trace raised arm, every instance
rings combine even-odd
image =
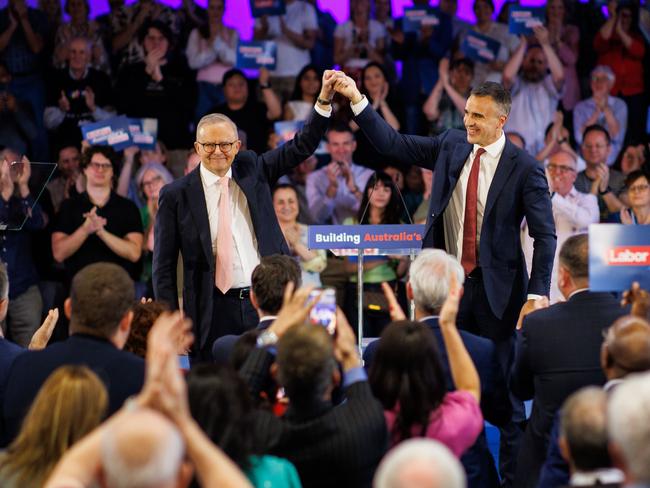
[[[548,30],[543,26],[539,26],[534,28],[535,35],[540,43],[546,57],[547,61],[555,87],[558,91],[561,89],[564,82],[564,69],[562,63],[556,53],[550,41]]]
[[[456,325],[456,319],[463,288],[459,285],[457,276],[452,272],[450,276],[450,282],[449,293],[440,313],[439,323],[448,357],[452,379],[457,390],[466,391],[472,395],[480,403],[481,392],[479,375],[473,362],[461,338]]]
[[[503,70],[502,77],[503,75],[503,84],[505,88],[510,89],[514,83],[524,58],[528,44],[525,36],[521,36],[519,45],[506,64]]]
[[[390,160],[401,165],[409,165],[413,164],[430,169],[434,168],[435,162],[440,146],[440,139],[436,138],[406,135],[401,134],[391,127],[385,120],[380,117],[372,107],[368,107],[368,101],[359,91],[354,80],[347,76],[338,80],[335,85],[335,89],[351,101],[356,122],[378,152]]]

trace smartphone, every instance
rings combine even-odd
[[[312,324],[325,327],[330,334],[333,335],[336,329],[336,292],[334,288],[327,288],[319,290],[313,290],[310,296],[310,300],[318,300],[311,310],[309,319]]]

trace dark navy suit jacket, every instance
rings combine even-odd
[[[142,388],[144,381],[144,361],[135,355],[118,349],[105,339],[83,334],[73,334],[67,340],[53,344],[40,351],[28,351],[18,356],[13,363],[6,385],[3,411],[8,440],[10,442],[20,429],[23,418],[42,385],[53,371],[62,365],[85,365],[94,371],[106,386],[109,400],[109,415],[119,409],[127,398],[138,393]]]
[[[0,408],[4,403],[4,390],[6,382],[8,378],[11,367],[15,359],[21,354],[27,351],[27,350],[1,337],[0,338]],[[0,418],[0,447],[5,446],[6,444],[4,424],[4,420]]]
[[[156,299],[167,302],[178,309],[176,270],[179,251],[183,259],[183,307],[186,314],[192,319],[199,348],[205,347],[212,324],[215,264],[204,192],[198,167],[188,175],[167,185],[161,190],[155,228],[155,246],[153,260],[153,285]],[[246,197],[260,256],[289,253],[288,247],[277,221],[272,203],[271,189],[278,179],[310,156],[316,150],[328,126],[328,118],[321,116],[314,110],[311,117],[294,139],[275,149],[259,155],[250,150],[238,153],[232,165],[232,177]]]
[[[600,386],[606,382],[600,363],[600,350],[603,339],[602,332],[618,318],[628,312],[611,293],[583,291],[575,294],[568,300],[530,314],[525,319],[517,338],[515,357],[510,379],[511,391],[522,400],[533,399],[533,409],[519,450],[515,486],[528,487],[536,486],[541,467],[546,457],[548,442],[555,414],[568,396],[582,387],[592,385]]]
[[[496,349],[492,341],[475,335],[465,331],[459,330],[463,342],[479,374],[481,385],[481,409],[485,420],[497,426],[503,426],[509,422],[512,412],[505,378],[496,353]],[[488,448],[484,431],[474,445],[460,458],[468,475],[468,487],[473,488],[480,488],[498,486],[498,478],[493,459]],[[432,317],[423,322],[429,325],[434,335],[449,391],[455,390],[451,374],[447,353],[437,317]],[[363,355],[366,369],[370,367],[380,339],[369,344]]]
[[[221,364],[230,364],[231,360],[231,356],[235,346],[235,345],[242,335],[231,334],[220,337],[213,342],[212,349],[212,354],[214,362]],[[256,328],[260,330],[264,330],[270,326],[273,323],[274,319],[268,319],[259,322]]]
[[[497,318],[501,318],[510,302],[519,308],[528,294],[548,295],[556,242],[555,228],[548,186],[542,166],[527,153],[506,140],[505,146],[487,196],[480,238],[479,255],[483,283],[490,307]],[[367,107],[354,119],[378,151],[390,161],[402,165],[414,164],[435,171],[423,246],[445,249],[443,214],[448,205],[463,167],[473,148],[467,141],[464,131],[449,130],[436,137],[427,137],[404,135],[393,130],[371,107]],[[520,240],[521,223],[524,217],[528,220],[529,231],[535,242],[531,274],[529,282]],[[489,337],[510,336],[513,324],[503,324],[508,330],[497,331]]]

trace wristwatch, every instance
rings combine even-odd
[[[610,187],[608,185],[606,189],[604,190],[606,191],[600,191],[599,189],[599,195],[601,195],[601,196],[611,192],[612,191]]]
[[[269,346],[274,345],[278,342],[278,337],[274,331],[266,330],[260,334],[257,339],[256,343],[258,347],[265,347]]]
[[[318,97],[317,99],[317,103],[321,105],[327,106],[331,105],[331,101],[329,100]]]

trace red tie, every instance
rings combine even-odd
[[[467,185],[465,211],[464,218],[462,252],[461,265],[468,276],[477,266],[477,212],[478,190],[478,182],[480,166],[480,156],[485,153],[485,149],[479,148],[476,153],[470,172]]]

